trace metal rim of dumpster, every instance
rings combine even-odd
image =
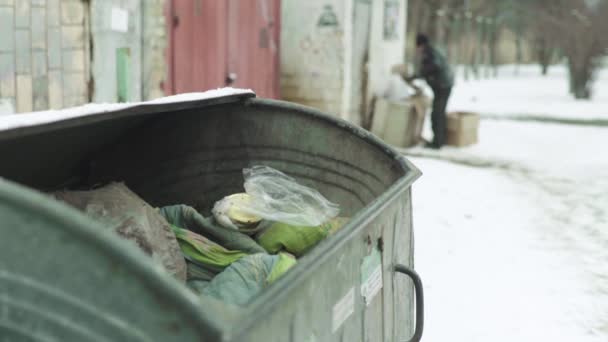
[[[212,98],[191,100],[180,102],[172,102],[162,103],[146,102],[120,109],[97,113],[92,115],[90,114],[66,118],[39,124],[34,124],[16,128],[0,129],[0,141],[29,135],[33,135],[56,129],[62,129],[79,126],[85,124],[92,124],[130,117],[159,114],[163,112],[178,111],[192,109],[197,109],[217,105],[235,103],[254,97],[256,95],[252,92],[250,93],[242,93]]]

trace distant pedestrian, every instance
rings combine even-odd
[[[405,81],[409,83],[415,79],[421,78],[425,80],[432,90],[434,94],[431,117],[432,127],[434,135],[433,140],[425,146],[436,149],[440,148],[446,143],[447,129],[447,124],[446,109],[448,101],[454,82],[454,78],[453,73],[444,55],[435,47],[430,42],[427,36],[423,34],[418,34],[416,38],[416,70],[414,76],[406,76],[403,69],[394,69],[393,71],[401,74]]]

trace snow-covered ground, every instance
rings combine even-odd
[[[541,76],[539,67],[535,65],[526,65],[521,67],[511,66],[500,67],[498,71],[500,77],[484,79],[477,81],[466,81],[460,76],[454,89],[449,105],[449,110],[466,110],[478,112],[488,116],[503,117],[522,117],[530,116],[544,118],[591,120],[597,119],[608,120],[608,69],[604,69],[598,73],[594,88],[593,101],[575,100],[568,93],[567,69],[561,65],[557,65],[550,67],[548,76]]]
[[[415,148],[405,152],[425,174],[413,187],[416,243],[416,267],[424,280],[426,308],[424,341],[514,341],[591,342],[608,341],[608,154],[604,150],[608,143],[608,127],[484,119],[480,126],[480,144],[463,149],[447,148],[437,151]],[[481,81],[468,87],[485,88],[481,83],[494,82],[494,90],[519,102],[527,102],[530,109],[535,107],[534,93],[541,94],[544,90],[529,88],[524,77],[518,87],[528,88],[528,92],[513,89],[513,80],[508,76],[502,84],[498,81]],[[560,98],[582,112],[569,112],[553,107],[543,113],[528,113],[566,117],[600,115],[608,106],[579,104],[562,94]],[[460,109],[477,110],[494,107],[492,93],[489,89],[487,97],[472,107],[464,106]],[[467,89],[455,91],[454,103],[467,103],[457,96]],[[591,112],[583,112],[587,105]]]

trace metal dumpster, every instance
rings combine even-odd
[[[161,101],[121,107],[111,110],[40,121],[40,114],[16,124],[0,125],[0,282],[0,334],[5,340],[52,341],[393,341],[419,340],[422,330],[422,288],[413,267],[411,185],[421,173],[403,157],[364,130],[300,105],[255,98],[251,92],[234,92],[229,95]],[[197,296],[161,270],[143,254],[115,236],[103,233],[97,223],[43,193],[60,189],[82,189],[109,181],[122,181],[153,206],[186,203],[207,214],[216,199],[242,190],[242,169],[257,164],[272,166],[321,191],[325,196],[341,205],[343,215],[353,217],[348,225],[298,260],[298,264],[246,307],[237,308]]]

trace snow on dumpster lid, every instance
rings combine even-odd
[[[240,95],[254,95],[253,91],[248,89],[226,88],[220,88],[196,93],[187,93],[165,97],[149,101],[142,102],[120,103],[92,103],[81,106],[58,110],[52,110],[17,114],[13,114],[0,116],[0,131],[4,131],[13,129],[50,123],[75,118],[106,113],[144,105],[155,105],[197,101],[214,99],[231,96]]]

